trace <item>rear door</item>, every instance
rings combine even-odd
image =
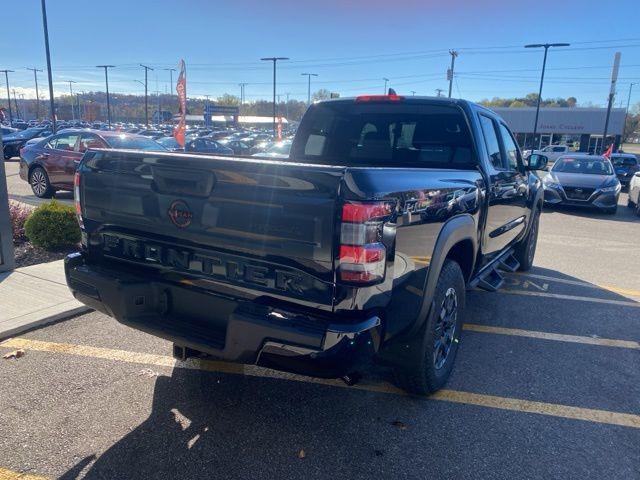
[[[489,202],[483,247],[487,261],[500,252],[514,240],[523,230],[526,224],[525,220],[526,202],[528,195],[528,185],[519,151],[513,138],[507,127],[501,121],[487,113],[482,112],[478,114],[488,157],[488,171],[490,178],[490,186],[488,194]]]
[[[73,174],[75,171],[76,160],[78,163],[82,156],[77,150],[77,146],[80,135],[79,133],[72,133],[68,134],[62,134],[57,137],[51,143],[51,148],[49,154],[49,175],[51,183],[59,186],[70,187],[73,185]]]

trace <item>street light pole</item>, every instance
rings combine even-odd
[[[52,132],[56,134],[56,122],[55,101],[53,89],[52,74],[49,43],[48,28],[46,9],[46,0],[41,0],[41,4],[43,25],[45,44],[45,48],[49,88],[50,104],[50,109],[52,124]]]
[[[414,97],[417,92],[412,90],[410,92],[412,93],[412,97],[413,95]]]
[[[625,115],[623,127],[623,131],[622,142],[624,142],[626,137],[626,126],[630,105],[630,103],[632,91],[633,86],[638,84],[638,82],[633,82],[629,84],[629,89],[627,102]]]
[[[69,83],[71,104],[72,120],[76,121],[75,120],[74,99],[73,95],[72,84],[78,82],[71,80],[66,81]]]
[[[266,57],[261,59],[261,61],[273,61],[273,132],[274,138],[277,134],[276,119],[276,65],[278,60],[289,60],[289,57]]]
[[[544,53],[541,77],[539,88],[539,93],[537,99],[536,111],[534,128],[533,135],[533,140],[532,151],[535,150],[535,141],[536,137],[539,114],[543,84],[546,66],[546,62],[548,53],[548,49],[551,47],[567,47],[571,45],[568,43],[548,43],[544,44],[533,44],[525,45],[525,48],[544,48]],[[538,147],[541,145],[539,143]]]
[[[144,83],[145,89],[145,123],[147,128],[149,127],[148,112],[148,70],[155,70],[152,68],[141,64],[139,65],[145,69],[145,79]]]
[[[110,99],[108,81],[108,69],[116,66],[112,65],[100,65],[96,67],[99,68],[104,68],[105,76],[106,91],[107,111],[107,116],[108,126],[110,130],[111,124],[111,118]]]
[[[37,120],[39,117],[39,104],[40,100],[38,87],[37,72],[42,72],[43,70],[42,69],[38,69],[34,67],[32,68],[26,67],[27,70],[33,71],[34,75],[36,94],[36,104],[35,119]]]
[[[311,93],[311,77],[317,77],[318,75],[319,74],[311,73],[303,73],[300,75],[305,76],[309,77],[308,78],[308,97],[307,104],[310,105]]]
[[[383,94],[387,95],[387,85],[389,81],[389,79],[385,77],[383,77],[384,82],[384,87]]]
[[[9,125],[13,127],[13,118],[11,104],[10,91],[8,75],[9,72],[13,73],[15,71],[6,69],[4,70],[0,70],[1,73],[2,71],[5,75],[7,93],[7,97],[9,112]]]
[[[19,109],[17,100],[16,93],[15,89],[12,89],[13,94],[14,104],[15,109],[17,118],[19,118],[21,117]]]

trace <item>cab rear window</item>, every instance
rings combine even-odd
[[[292,158],[313,163],[337,164],[351,166],[415,166],[451,168],[467,167],[476,163],[472,148],[471,139],[464,116],[458,108],[451,106],[403,103],[386,103],[328,102],[312,106],[304,117],[296,136]]]

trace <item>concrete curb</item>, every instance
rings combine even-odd
[[[0,331],[0,341],[13,336],[18,335],[32,329],[44,326],[48,324],[67,319],[94,310],[86,306],[69,306],[70,303],[77,304],[78,302],[74,300],[73,302],[66,302],[58,306],[51,307],[42,312],[38,312],[37,317],[29,321],[28,316],[34,316],[37,314],[29,314],[25,320],[25,317],[20,317],[18,321],[3,325],[2,331]]]

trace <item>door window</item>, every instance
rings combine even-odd
[[[93,135],[82,135],[80,142],[78,151],[82,153],[89,149],[94,148],[108,148],[106,144],[99,138]]]
[[[480,115],[480,121],[487,150],[488,155],[491,163],[495,169],[505,169],[502,158],[498,139],[493,120],[485,115]]]
[[[499,126],[506,155],[509,170],[519,170],[519,152],[515,142],[509,131],[505,125],[501,124]]]
[[[73,135],[63,135],[59,137],[55,140],[55,149],[59,150],[68,151],[75,151],[75,147],[79,137],[79,135],[75,134]]]

